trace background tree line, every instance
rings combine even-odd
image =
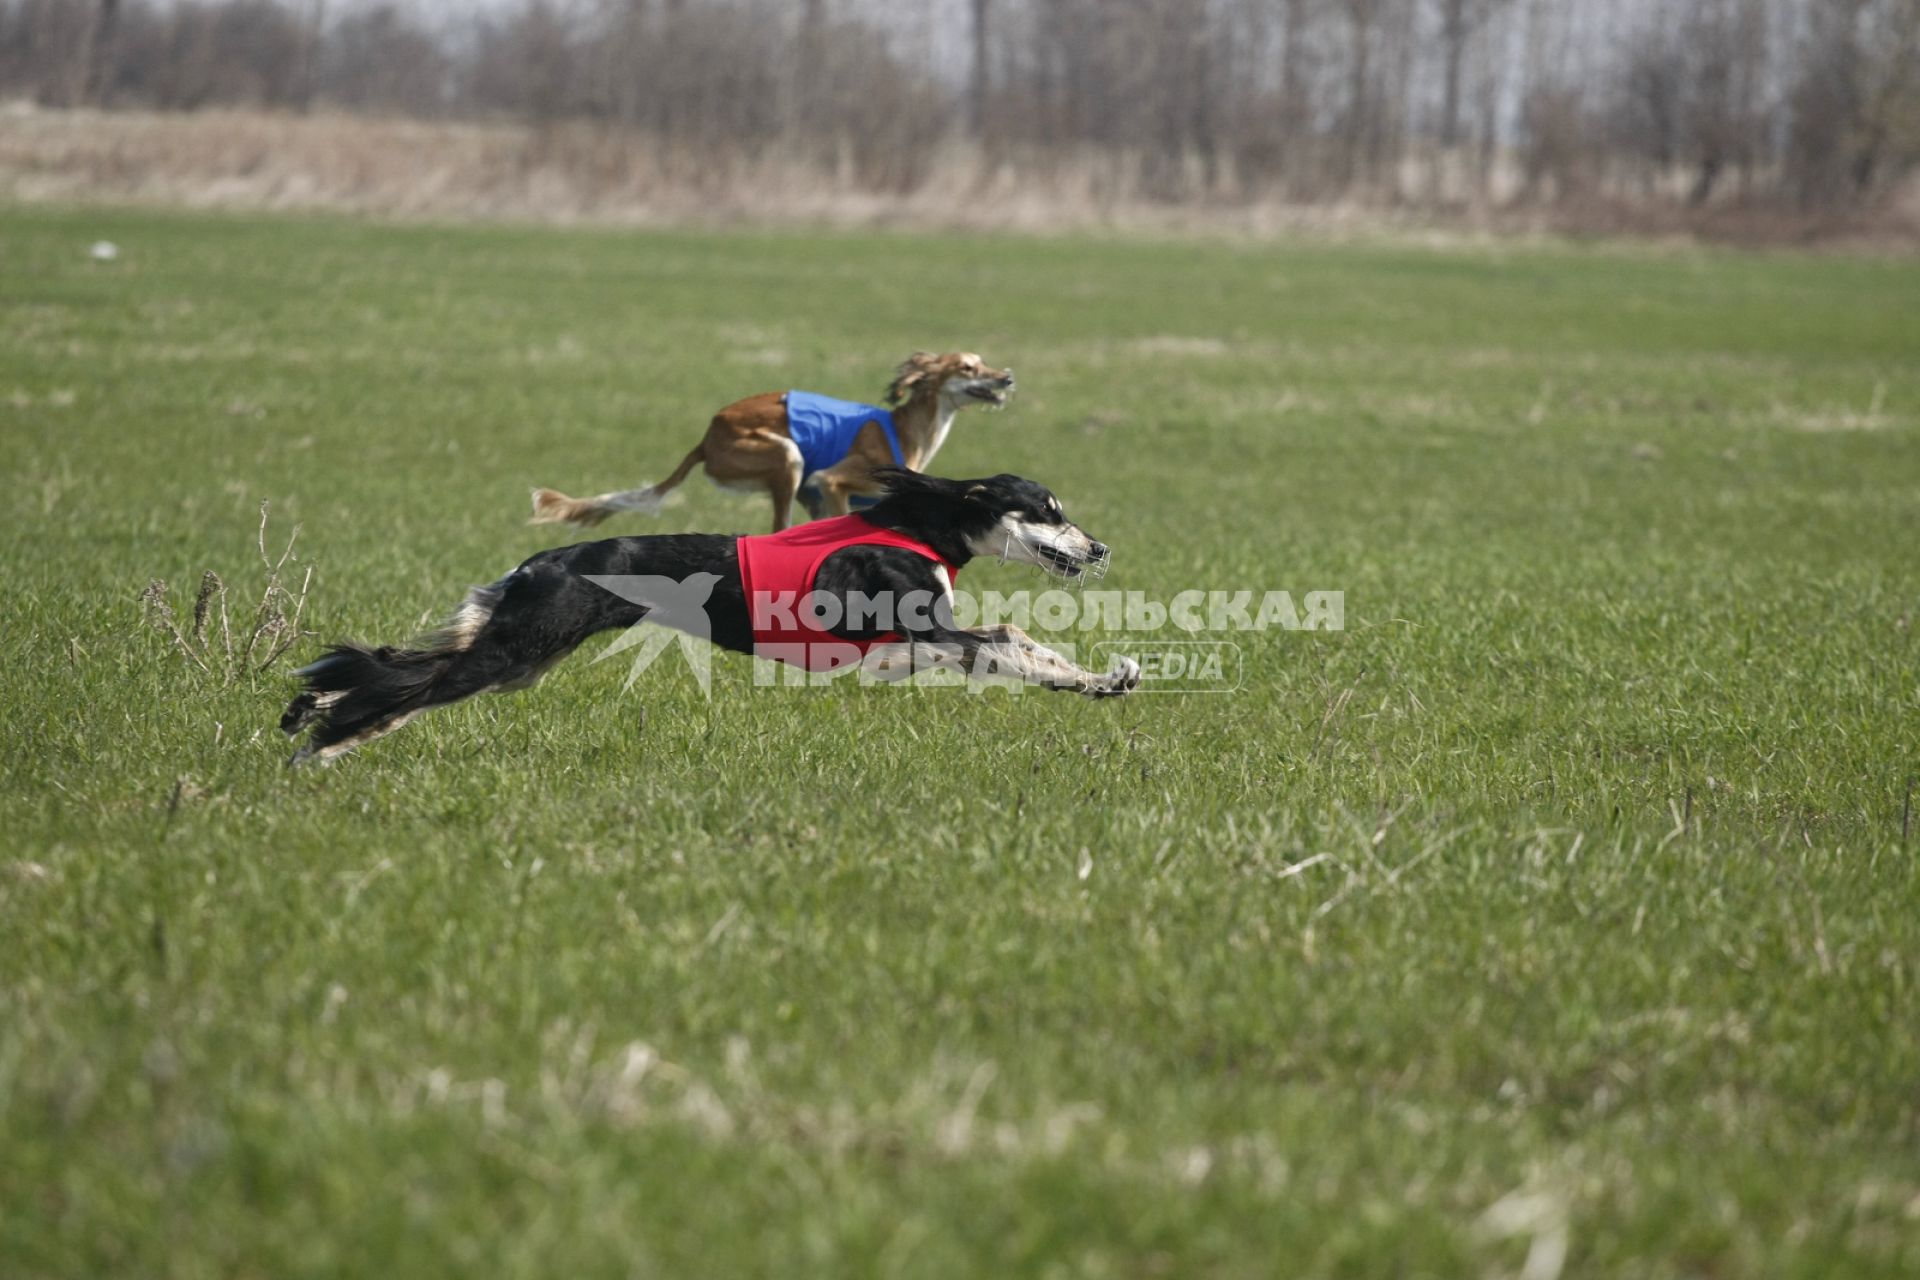
[[[1732,200],[1804,208],[1865,208],[1896,190],[1920,161],[1920,0],[952,0],[907,5],[851,0],[510,0],[449,23],[394,3],[315,0],[0,0],[0,95],[56,106],[189,110],[217,105],[595,125],[631,136],[713,172],[777,152],[874,191],[911,191],[962,142],[991,170],[1037,171],[1072,160],[1117,198],[1430,203],[1612,199],[1691,206]]]

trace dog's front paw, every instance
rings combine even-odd
[[[1116,658],[1112,668],[1106,675],[1094,678],[1087,691],[1092,697],[1113,697],[1126,695],[1137,689],[1141,678],[1141,669],[1136,660],[1121,655]]]

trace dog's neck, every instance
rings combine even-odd
[[[970,540],[982,530],[954,516],[943,502],[914,502],[910,505],[899,499],[886,499],[861,514],[871,523],[923,542],[934,550],[957,571],[975,557]]]
[[[917,392],[901,407],[894,412],[894,420],[900,443],[904,465],[911,470],[924,471],[942,446],[950,430],[959,408],[936,389],[924,389]]]

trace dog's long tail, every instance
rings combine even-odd
[[[652,486],[609,493],[587,498],[573,498],[550,488],[535,488],[532,492],[533,511],[530,523],[569,523],[581,526],[594,526],[614,514],[631,511],[649,515],[657,514],[667,493],[682,483],[697,465],[704,461],[704,441],[688,453],[670,476]]]
[[[279,723],[289,738],[310,729],[309,738],[290,762],[325,761],[397,728],[424,710],[472,695],[501,683],[504,654],[491,645],[476,651],[476,644],[521,569],[493,584],[474,588],[446,624],[409,647],[370,647],[342,642],[294,673],[306,686],[289,704]]]
[[[326,761],[397,728],[438,701],[433,694],[459,661],[460,654],[425,649],[369,648],[343,643],[295,673],[307,687],[290,702],[279,724],[289,738],[311,728],[309,737],[290,762]]]
[[[627,540],[615,539],[536,554],[497,582],[473,589],[442,628],[402,648],[341,643],[295,673],[306,686],[288,704],[279,725],[288,736],[309,735],[291,762],[327,761],[400,727],[423,712],[479,694],[529,688],[552,666],[595,632],[636,624],[649,607],[595,584],[592,573],[621,573],[629,566],[621,557]]]

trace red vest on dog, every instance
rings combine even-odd
[[[855,664],[872,648],[901,638],[895,631],[870,640],[854,640],[836,636],[815,623],[813,611],[804,606],[825,558],[844,548],[862,545],[894,547],[914,552],[945,568],[950,579],[958,570],[926,543],[875,525],[860,516],[852,515],[808,522],[775,534],[739,537],[737,545],[742,585],[749,612],[757,654],[813,671],[831,671]],[[893,609],[903,608],[902,601],[883,602]]]

